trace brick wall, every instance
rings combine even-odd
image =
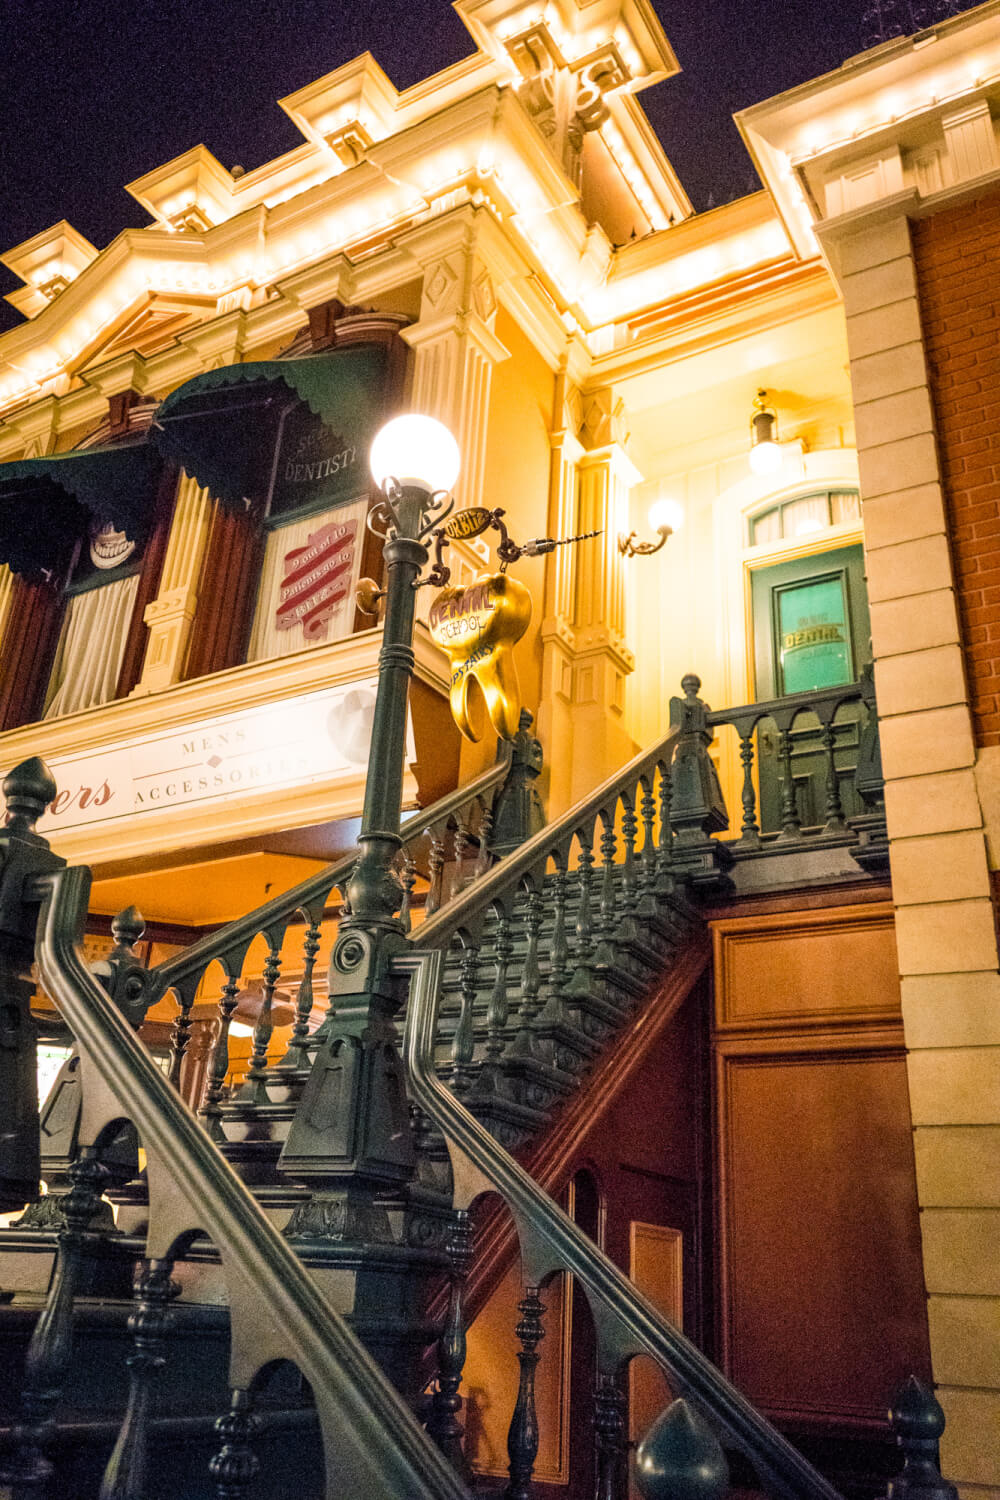
[[[942,476],[947,500],[953,560],[976,740],[980,746],[1000,745],[1000,193],[993,193],[915,224],[913,242],[926,351],[936,419]]]

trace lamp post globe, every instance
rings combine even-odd
[[[383,492],[393,481],[402,488],[415,488],[430,493],[451,491],[458,476],[460,465],[460,456],[457,442],[446,426],[436,419],[420,414],[405,414],[392,419],[379,430],[372,443],[369,459],[372,477]]]

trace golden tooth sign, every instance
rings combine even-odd
[[[471,678],[475,678],[483,691],[491,723],[502,738],[512,740],[519,729],[520,697],[513,647],[524,634],[531,619],[531,597],[525,586],[508,574],[482,574],[468,587],[446,587],[436,596],[429,613],[430,634],[436,645],[448,656],[451,666],[451,712],[461,732],[472,741],[478,739],[469,720],[468,695]]]
[[[465,540],[476,537],[489,527],[493,518],[491,512],[482,507],[471,507],[459,511],[444,525],[445,534],[452,540]]]

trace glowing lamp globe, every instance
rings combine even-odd
[[[755,442],[749,453],[749,464],[755,475],[762,478],[775,474],[782,466],[782,453],[779,444],[770,440]]]
[[[458,446],[450,431],[438,420],[423,415],[407,414],[392,419],[376,434],[371,447],[369,460],[372,476],[379,487],[383,489],[387,480],[394,479],[402,486],[423,489],[429,493],[452,490],[460,469],[460,456]]]
[[[668,498],[661,498],[652,504],[648,513],[648,520],[650,528],[655,531],[665,531],[673,533],[679,530],[684,523],[685,515],[683,506],[676,500]]]

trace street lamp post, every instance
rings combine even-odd
[[[389,964],[406,939],[400,917],[401,887],[392,865],[401,845],[400,828],[408,694],[414,665],[413,638],[416,588],[429,555],[424,541],[447,514],[459,464],[458,446],[446,427],[430,418],[410,415],[394,419],[379,432],[371,448],[372,473],[384,497],[370,512],[368,526],[383,537],[386,573],[384,626],[357,863],[347,886],[348,913],[342,918],[330,961],[330,1011],[321,1028],[315,1062],[282,1154],[282,1168],[319,1191],[296,1215],[290,1233],[327,1239],[389,1238],[388,1218],[373,1205],[373,1193],[407,1181],[414,1163],[402,1063],[396,1050],[394,1020],[401,998]]]

